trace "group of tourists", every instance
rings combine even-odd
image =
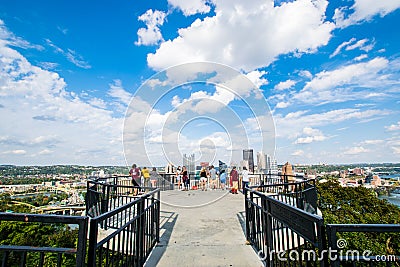
[[[199,188],[203,191],[220,189],[226,190],[229,185],[231,194],[238,194],[239,184],[239,174],[235,165],[231,170],[228,178],[226,172],[223,168],[218,174],[213,164],[207,168],[203,166],[200,172]],[[154,166],[150,172],[146,167],[140,168],[134,163],[129,173],[132,178],[132,182],[134,186],[147,187],[157,187],[157,181],[160,176]],[[188,191],[190,188],[190,180],[186,166],[178,166],[175,172],[175,175],[178,188],[184,191]],[[246,167],[243,167],[242,173],[242,188],[247,187],[249,182],[249,172]],[[227,178],[229,183],[227,186]]]
[[[159,175],[155,167],[154,166],[150,172],[147,167],[143,167],[142,169],[135,164],[133,164],[129,172],[129,173],[132,178],[132,182],[134,186],[151,187],[156,187],[157,179],[158,181]]]
[[[188,191],[190,188],[190,182],[187,169],[186,166],[183,166],[182,168],[179,166],[176,171],[176,177],[178,185],[178,189],[182,189],[184,191]]]
[[[208,168],[203,166],[200,172],[199,188],[203,191],[207,191],[207,189],[215,190],[218,189],[226,190],[229,185],[230,190],[231,194],[237,194],[239,187],[239,174],[235,165],[230,172],[228,180],[229,184],[227,186],[227,173],[223,168],[218,174],[213,164]],[[243,167],[242,176],[242,188],[248,187],[249,182],[249,172],[246,167]],[[176,175],[178,182],[178,188],[180,188],[180,182],[179,167]]]

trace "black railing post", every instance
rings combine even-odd
[[[155,221],[156,225],[156,241],[157,243],[160,242],[160,212],[161,206],[160,195],[160,191],[157,192],[156,206],[155,204],[156,213],[156,217]]]
[[[244,198],[245,200],[245,206],[246,230],[246,237],[247,241],[251,242],[250,235],[250,226],[249,222],[250,218],[250,206],[249,208],[250,203],[248,201],[249,190],[245,190]]]
[[[263,197],[263,202],[262,202],[264,217],[266,228],[265,244],[267,248],[265,252],[268,255],[264,255],[266,263],[268,267],[272,263],[271,252],[272,245],[273,239],[272,219],[270,213],[270,206],[267,197]]]
[[[95,267],[96,265],[96,249],[98,233],[98,224],[96,220],[91,220],[90,222],[89,235],[88,254],[88,262],[87,266],[90,267]]]
[[[332,267],[336,267],[340,266],[339,253],[337,243],[337,232],[335,227],[327,224],[326,229],[328,241],[327,247],[331,250],[332,254],[333,257],[330,259]]]
[[[137,228],[136,245],[138,261],[138,262],[141,267],[144,263],[144,258],[145,234],[145,207],[145,203],[144,198],[140,198],[140,200],[138,203],[138,213],[137,211],[138,217]]]
[[[76,265],[78,267],[84,267],[85,265],[86,251],[86,240],[88,228],[88,219],[87,215],[84,219],[79,221],[78,243],[77,246]]]

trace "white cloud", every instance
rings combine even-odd
[[[296,82],[290,79],[287,80],[282,82],[281,82],[274,87],[275,90],[279,90],[279,91],[287,89],[289,89],[295,85],[296,83]]]
[[[94,98],[90,98],[84,101],[75,94],[67,91],[67,83],[55,72],[45,70],[33,65],[17,51],[9,47],[8,43],[0,40],[0,53],[2,57],[0,64],[0,90],[2,109],[2,126],[0,130],[0,150],[8,152],[0,154],[0,161],[19,165],[42,164],[91,164],[97,165],[110,164],[115,165],[124,164],[122,152],[122,119],[113,117],[113,112],[96,106],[101,103]],[[2,39],[7,39],[7,34],[11,34],[3,26]],[[92,106],[91,102],[97,104]]]
[[[337,26],[343,28],[353,24],[362,23],[362,22],[371,20],[374,16],[378,15],[382,17],[392,12],[400,7],[400,2],[397,0],[387,0],[383,1],[367,0],[355,0],[353,5],[349,8],[343,7],[335,10],[334,19]],[[350,15],[345,14],[349,13]]]
[[[112,84],[108,85],[110,86],[110,90],[108,91],[108,95],[112,96],[112,97],[116,98],[121,102],[126,105],[130,105],[129,104],[132,98],[132,95],[123,88],[121,80],[117,80],[114,80]]]
[[[352,38],[348,41],[346,41],[340,44],[330,56],[330,58],[331,58],[339,54],[343,48],[352,43],[357,39],[353,38]]]
[[[385,126],[385,129],[388,131],[400,131],[400,121],[398,122],[396,123],[398,124],[392,124],[389,126]]]
[[[391,147],[394,154],[400,154],[400,147]]]
[[[48,70],[53,70],[59,66],[59,64],[58,63],[50,62],[40,62],[38,65],[42,68]]]
[[[276,106],[275,107],[275,108],[280,109],[282,109],[290,106],[290,103],[288,102],[278,102]]]
[[[254,70],[256,71],[252,71],[246,74],[246,76],[255,86],[259,88],[264,85],[266,85],[268,84],[268,80],[262,77],[263,76],[267,74],[267,72],[266,71],[262,71]]]
[[[17,47],[25,49],[35,49],[40,51],[44,50],[44,47],[40,45],[32,44],[29,42],[19,37],[8,31],[3,20],[0,19],[0,40],[2,40],[6,42],[9,46]]]
[[[347,155],[358,155],[358,154],[370,152],[370,150],[365,148],[361,146],[355,146],[357,147],[352,147],[345,151],[343,153]]]
[[[384,143],[384,140],[374,139],[376,140],[366,140],[362,142],[361,143],[361,144],[366,145],[378,145]]]
[[[366,44],[368,41],[368,39],[362,39],[351,45],[348,45],[346,48],[347,51],[354,50],[354,49],[358,49],[363,51],[368,52],[373,49],[374,45],[372,44]]]
[[[359,88],[375,88],[383,88],[396,83],[395,81],[390,80],[390,77],[381,73],[387,69],[390,63],[386,58],[378,57],[366,62],[358,63],[347,65],[331,71],[323,71],[315,75],[315,76],[311,81],[307,82],[303,89],[298,94],[294,95],[294,99],[299,100],[305,103],[316,103],[339,102],[364,98],[368,96],[365,91],[360,91]],[[358,88],[358,91],[353,91],[353,87]]]
[[[354,58],[354,61],[362,61],[364,59],[368,58],[368,55],[367,54],[363,54],[359,56]]]
[[[309,144],[313,142],[319,141],[323,141],[327,139],[327,138],[320,130],[311,128],[312,127],[305,127],[304,129],[303,127],[302,137],[298,137],[296,141],[295,140],[295,144]]]
[[[68,48],[66,51],[53,43],[50,39],[46,39],[45,42],[46,40],[47,45],[54,49],[55,52],[63,55],[67,60],[75,65],[75,66],[86,69],[90,69],[91,67],[91,65],[85,60],[84,60],[82,56],[75,51],[71,49]]]
[[[299,75],[303,77],[305,77],[311,79],[313,76],[310,71],[306,70],[301,70],[300,72],[299,70]]]
[[[303,156],[305,154],[303,150],[297,150],[292,153],[290,154],[293,156]]]
[[[320,47],[327,44],[331,36],[331,32],[334,28],[333,23],[324,21],[328,1],[322,0],[304,0],[284,3],[280,6],[274,6],[274,0],[263,1],[265,0],[245,1],[236,0],[227,2],[215,1],[215,16],[195,20],[188,28],[183,28],[178,31],[179,36],[174,39],[163,42],[156,52],[147,56],[148,65],[154,69],[162,69],[170,66],[188,62],[208,61],[226,64],[235,68],[250,71],[262,67],[267,66],[281,54],[296,53],[311,53]],[[285,27],[281,27],[284,22]]]
[[[163,38],[159,26],[162,26],[166,17],[166,13],[158,10],[153,11],[152,9],[148,9],[145,13],[138,17],[138,21],[142,21],[146,24],[146,28],[142,28],[138,29],[137,36],[138,34],[138,41],[134,43],[137,45],[155,45],[163,41]]]
[[[67,49],[67,51],[65,54],[68,60],[76,66],[82,68],[86,69],[90,69],[91,67],[91,66],[88,62],[84,60],[82,56],[80,55],[75,51],[71,49]]]
[[[210,5],[212,1],[204,0],[193,0],[189,1],[185,0],[168,0],[168,3],[173,6],[171,7],[177,8],[181,10],[185,16],[188,16],[200,13],[204,14],[210,12]]]
[[[282,137],[291,138],[297,138],[299,133],[303,132],[304,125],[307,125],[309,127],[318,127],[328,125],[332,125],[341,122],[352,120],[360,121],[377,117],[388,115],[390,112],[383,110],[377,110],[371,109],[363,111],[356,109],[338,109],[320,113],[309,114],[309,111],[300,111],[289,113],[284,116],[280,114],[275,114],[274,119],[276,126],[277,133],[277,137],[282,138]]]
[[[19,149],[21,150],[13,150],[9,151],[5,151],[1,154],[10,154],[21,155],[25,155],[27,153],[26,150]]]
[[[45,149],[41,151],[37,154],[42,155],[48,155],[53,153],[54,152],[48,149]]]

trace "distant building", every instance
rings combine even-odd
[[[186,166],[188,171],[188,173],[195,173],[195,155],[193,154],[189,155],[185,154],[183,156],[183,166]]]
[[[382,185],[381,178],[377,175],[373,175],[372,181],[371,182],[371,186],[376,186],[374,187],[379,186],[380,186]]]
[[[263,173],[278,173],[278,168],[276,159],[267,154],[265,154],[262,152],[258,152],[257,155],[257,168],[258,172]]]
[[[173,164],[169,163],[168,164],[165,168],[165,173],[169,174],[174,173],[174,168]]]
[[[244,161],[248,161],[248,167],[249,172],[254,173],[254,162],[253,149],[244,149],[243,152],[243,159]]]
[[[243,167],[246,167],[248,171],[250,168],[249,169],[249,164],[248,160],[242,160],[240,163],[240,170],[243,170]]]
[[[266,155],[262,152],[257,152],[257,168],[259,172],[263,172],[263,170],[266,170],[267,166]]]

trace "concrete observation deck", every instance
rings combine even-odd
[[[241,193],[234,195],[225,190],[203,191],[199,190],[181,191],[176,190],[170,191],[163,191],[161,195],[160,242],[152,252],[145,265],[149,267],[156,266],[208,266],[256,266],[264,266],[251,246],[246,244],[245,227],[244,197]]]

